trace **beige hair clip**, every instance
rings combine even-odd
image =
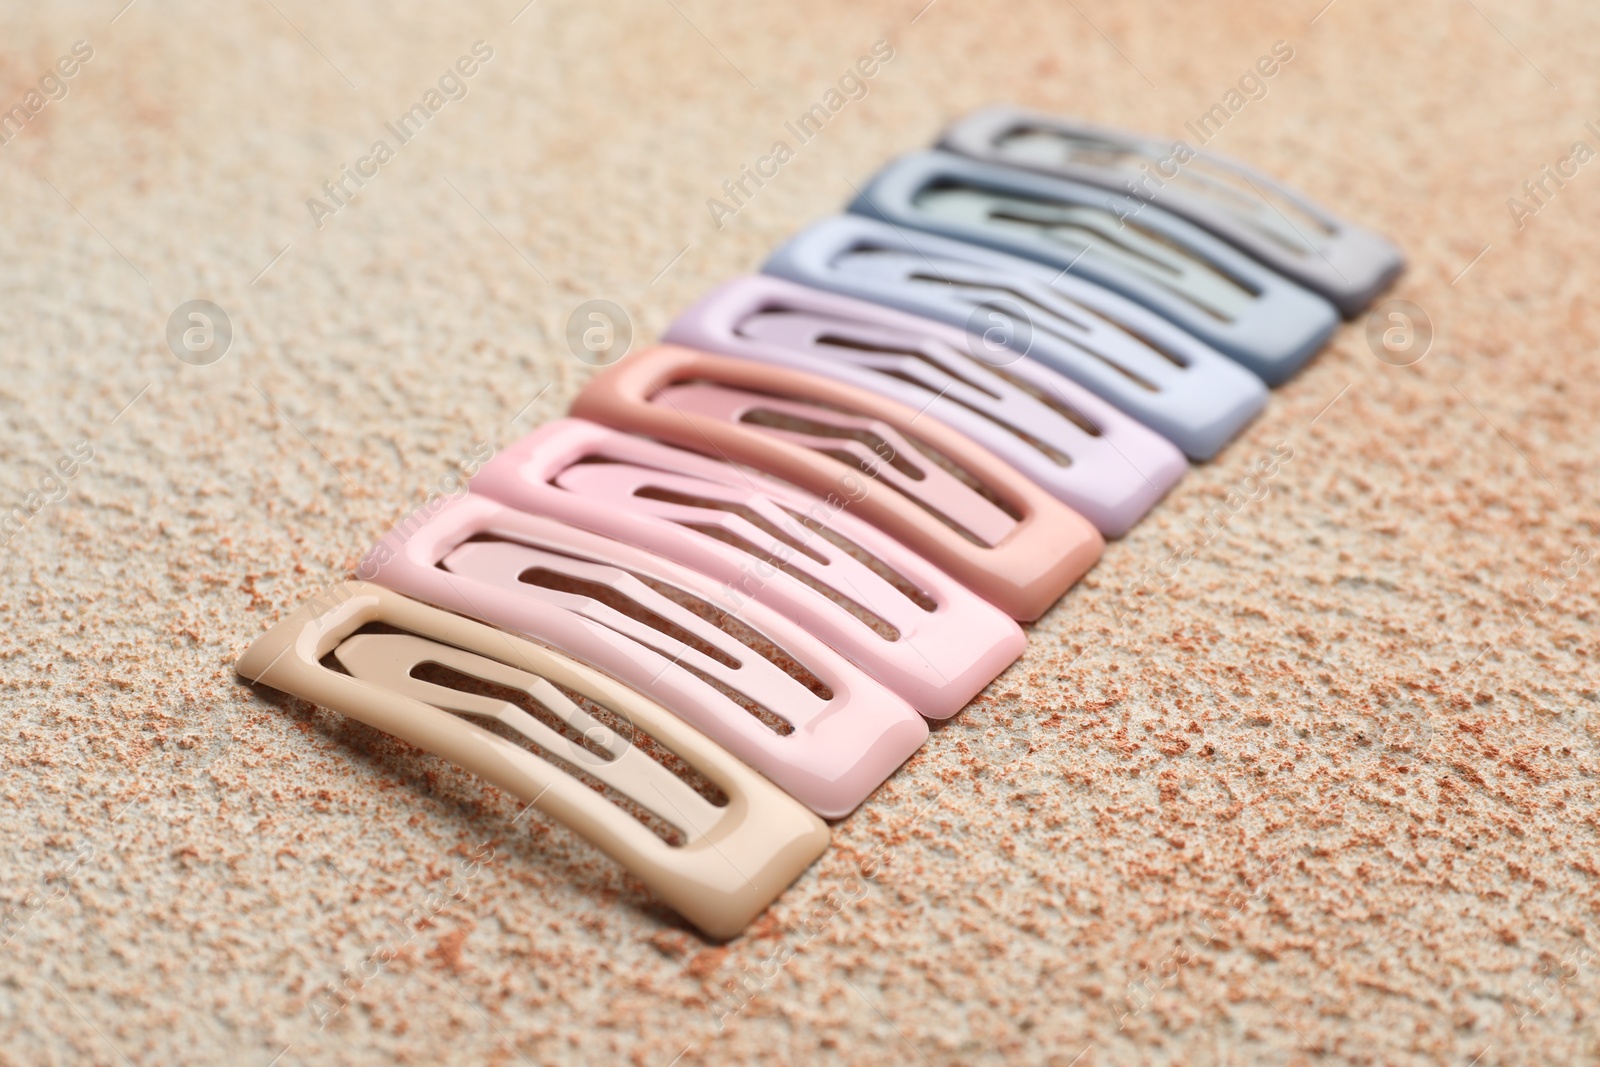
[[[457,764],[550,816],[622,864],[665,902],[712,938],[734,937],[825,850],[830,836],[827,826],[806,808],[653,702],[590,668],[506,632],[421,604],[372,584],[352,581],[338,588],[332,609],[316,602],[302,607],[254,642],[236,666],[239,674],[345,714]],[[683,776],[667,765],[680,761],[691,773]]]

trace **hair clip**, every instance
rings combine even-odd
[[[816,372],[887,396],[952,426],[1000,456],[1096,525],[1105,537],[1122,536],[1179,480],[1188,467],[1184,455],[1169,441],[1051,369],[1006,349],[988,350],[982,338],[923,318],[767,276],[747,276],[724,284],[680,316],[665,333],[666,342]]]
[[[837,499],[1014,617],[1028,621],[1041,615],[1098,559],[1104,541],[1092,525],[991,453],[934,419],[920,420],[917,410],[861,389],[817,375],[665,345],[632,355],[591,380],[573,403],[572,414],[755,468],[829,499]]]
[[[366,583],[352,582],[337,588],[331,607],[317,601],[302,607],[254,642],[237,665],[238,674],[340,712],[458,765],[551,817],[617,861],[676,911],[713,938],[736,936],[827,848],[830,831],[821,820],[716,745],[638,693],[546,648]]]
[[[1096,187],[972,160],[946,152],[926,151],[903,156],[880,171],[851,205],[850,212],[1030,259],[1111,290],[1163,316],[1272,384],[1284,382],[1320,349],[1340,323],[1337,311],[1326,300],[1278,275],[1221,240],[1154,205]]]
[[[653,552],[722,582],[736,602],[752,598],[815,635],[929,718],[943,719],[955,714],[1024,651],[1026,637],[1011,618],[886,534],[845,511],[843,500],[825,501],[793,487],[723,462],[575,418],[546,424],[503,450],[472,479],[472,490],[527,512],[546,516]]]
[[[763,272],[806,285],[894,307],[981,335],[987,345],[1027,355],[1079,383],[1170,440],[1193,459],[1209,459],[1264,408],[1269,394],[1259,378],[1160,316],[1098,286],[1034,262],[930,234],[913,234],[862,216],[838,216],[815,223],[779,248],[763,266]]]
[[[1005,106],[979,109],[947,129],[940,147],[975,159],[1019,167],[1108,189],[1160,207],[1226,240],[1282,274],[1332,301],[1346,318],[1354,318],[1405,269],[1401,251],[1382,236],[1340,218],[1283,183],[1239,161],[1185,144]]]
[[[799,626],[759,603],[737,602],[721,584],[651,553],[469,493],[446,503],[419,524],[401,523],[373,548],[357,572],[396,591],[519,633],[559,650],[635,688],[677,715],[826,818],[844,817],[918,749],[929,733],[917,712]]]

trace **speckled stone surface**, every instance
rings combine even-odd
[[[6,716],[0,796],[0,1063],[436,1064],[441,1063],[1373,1064],[1578,1063],[1600,1058],[1600,691],[1595,662],[1600,509],[1595,500],[1600,162],[1587,162],[1535,203],[1521,186],[1600,137],[1600,9],[1577,0],[1155,4],[716,4],[704,1],[328,4],[283,0],[237,6],[106,0],[8,13],[0,40],[0,107],[19,102],[79,39],[94,55],[0,152],[3,503],[30,516],[5,544],[0,673]],[[1406,368],[1382,363],[1350,324],[1244,436],[1183,483],[1029,634],[1029,652],[835,832],[835,846],[741,940],[707,944],[582,842],[464,775],[331,713],[237,681],[230,666],[255,635],[346,572],[387,525],[454,481],[453,466],[560,413],[592,370],[567,352],[566,316],[591,297],[628,308],[638,342],[809,220],[839,208],[878,165],[979,103],[1010,100],[1177,136],[1281,39],[1295,55],[1214,141],[1398,239],[1413,265],[1392,295],[1425,308],[1436,334],[1426,358]],[[306,206],[481,39],[494,55],[320,230]],[[172,309],[194,297],[217,302],[235,329],[229,354],[207,367],[179,363],[164,339]],[[881,39],[895,54],[809,144],[784,130]],[[783,138],[794,157],[718,228],[706,202]],[[1165,563],[1232,490],[1249,499],[1179,569]],[[1277,450],[1274,477],[1247,480]]]

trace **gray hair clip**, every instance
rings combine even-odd
[[[1227,241],[1282,274],[1332,301],[1347,319],[1359,314],[1404,271],[1402,252],[1382,236],[1339,217],[1288,186],[1236,160],[1185,144],[1006,106],[979,109],[948,128],[939,144],[942,148],[975,159],[1014,166],[1093,185],[1153,203]]]

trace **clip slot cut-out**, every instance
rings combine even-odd
[[[787,242],[763,266],[763,272],[804,285],[892,307],[983,336],[988,344],[1023,354],[1072,379],[1170,440],[1192,459],[1209,459],[1265,407],[1268,392],[1261,379],[1160,316],[1112,292],[1038,263],[930,234],[912,233],[860,216],[839,216],[816,223]]]
[[[947,152],[929,151],[904,156],[882,169],[849,208],[855,214],[983,246],[1034,261],[1111,290],[1163,316],[1274,385],[1288,379],[1324,344],[1339,324],[1339,313],[1325,299],[1278,275],[1221,240],[1157,206],[1091,186],[964,158]]]
[[[821,496],[849,502],[847,506],[1017,619],[1031,620],[1046,611],[1098,558],[1104,541],[1091,524],[994,455],[933,418],[921,420],[915,409],[850,385],[807,373],[667,345],[632,355],[592,380],[573,404],[573,414],[758,469]]]
[[[663,705],[826,818],[847,815],[927,738],[927,724],[912,708],[801,627],[759,603],[736,601],[721,583],[644,550],[470,494],[445,503],[422,523],[399,526],[375,546],[357,572],[396,591],[516,631],[605,672]]]
[[[502,450],[470,483],[473,491],[529,513],[546,516],[642,548],[722,582],[736,603],[754,599],[815,635],[929,718],[944,719],[956,713],[1024,651],[1025,635],[1007,615],[883,532],[847,512],[843,499],[827,500],[725,462],[578,419],[552,421]]]
[[[1340,218],[1284,184],[1236,160],[1180,143],[999,105],[974,112],[946,130],[940,147],[967,157],[1093,185],[1153,204],[1227,241],[1279,273],[1330,300],[1347,319],[1360,314],[1405,268],[1400,250],[1382,236]]]
[[[812,371],[888,396],[953,427],[994,452],[1085,517],[1107,537],[1122,536],[1188,470],[1184,455],[1169,441],[1060,374],[1007,348],[988,349],[982,337],[925,319],[767,276],[751,276],[726,283],[675,320],[664,339],[688,347]]]
[[[459,765],[562,824],[620,863],[668,905],[713,938],[734,937],[826,849],[830,831],[816,816],[686,724],[627,687],[544,647],[366,583],[352,582],[341,587],[332,605],[306,604],[254,642],[236,666],[241,676],[330,708]],[[670,753],[706,791],[651,757],[651,753]]]

